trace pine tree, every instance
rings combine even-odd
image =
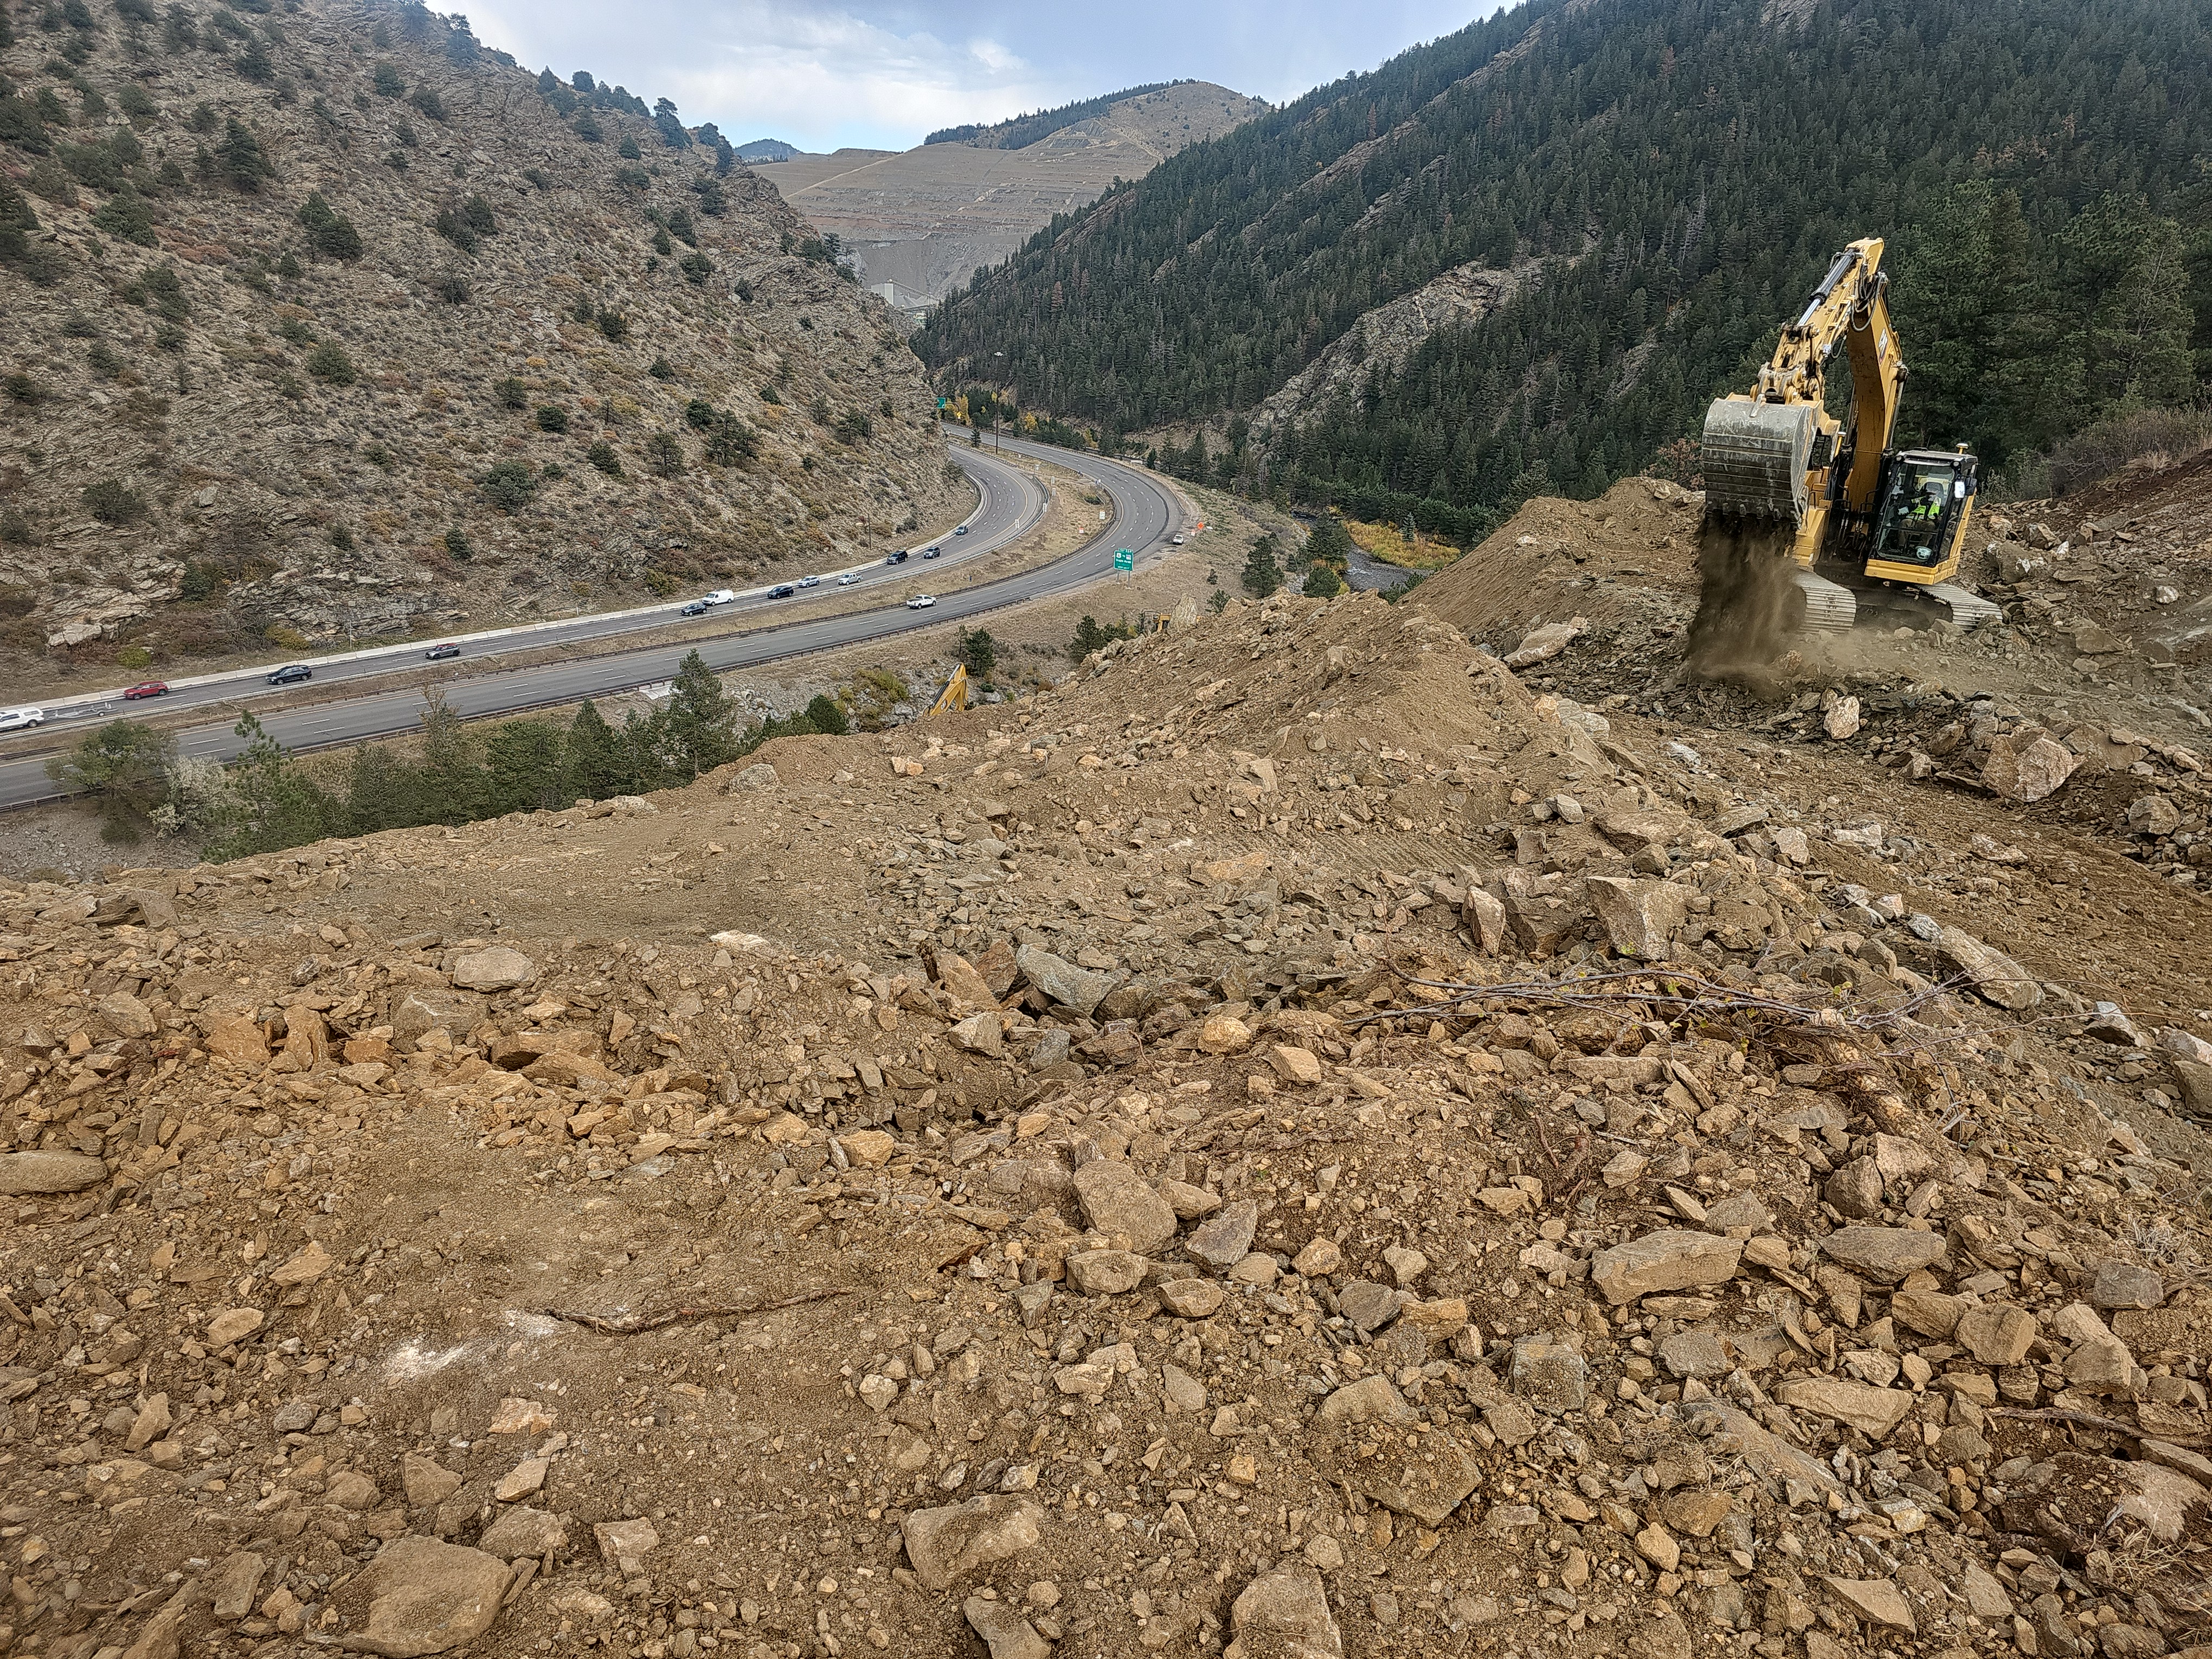
[[[1283,585],[1283,574],[1278,562],[1279,543],[1271,532],[1255,538],[1241,575],[1241,582],[1245,590],[1257,599],[1265,599],[1278,591]]]
[[[634,786],[632,772],[620,734],[605,720],[592,702],[586,700],[578,710],[566,739],[563,755],[563,791],[569,799],[600,799],[630,792]]]
[[[687,653],[676,674],[665,714],[665,755],[672,768],[687,780],[726,763],[736,754],[738,708],[696,649]]]

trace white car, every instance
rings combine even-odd
[[[905,603],[907,609],[915,610],[933,607],[937,601],[934,596],[921,594],[908,599]]]
[[[842,587],[857,585],[862,578],[857,574],[847,573],[837,577],[837,585]]]
[[[1172,544],[1176,546],[1182,546],[1186,544],[1186,537],[1180,532],[1172,537]]]
[[[817,574],[809,574],[798,580],[796,586],[802,590],[819,586],[822,578]]]
[[[43,710],[37,708],[20,708],[0,711],[0,731],[24,729],[42,725],[46,717]]]

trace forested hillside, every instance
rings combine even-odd
[[[1894,301],[1916,376],[1906,409],[1909,436],[1971,441],[2001,466],[2122,403],[2186,400],[2205,381],[2212,192],[2212,33],[2204,9],[2152,0],[1605,0],[1575,7],[1540,0],[1330,86],[1178,157],[1050,228],[931,319],[916,343],[944,381],[994,362],[1024,403],[1119,434],[1251,410],[1370,309],[1454,273],[1545,262],[1487,316],[1429,335],[1402,362],[1212,459],[1207,470],[1468,532],[1540,487],[1589,494],[1697,425],[1712,393],[1742,379],[1839,245],[1863,234],[1890,238]]]

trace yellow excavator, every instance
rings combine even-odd
[[[1789,325],[1753,391],[1721,397],[1708,410],[1700,458],[1706,493],[1699,555],[1704,592],[1691,640],[1692,657],[1778,650],[1798,631],[1844,632],[1864,610],[1884,620],[1944,620],[1966,628],[1997,618],[1999,608],[1954,583],[1977,493],[1977,459],[1966,450],[1896,450],[1889,447],[1906,370],[1887,302],[1882,240],[1869,237],[1843,249],[1800,314]],[[1826,366],[1839,346],[1846,352],[1851,377],[1851,408],[1840,421],[1825,407]]]
[[[957,665],[952,675],[927,713],[929,716],[966,710],[969,705],[969,684],[965,665]]]

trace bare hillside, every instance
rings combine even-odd
[[[673,122],[530,76],[429,15],[315,1],[280,9],[100,4],[27,15],[0,59],[12,89],[0,167],[9,330],[0,483],[6,649],[156,664],[214,651],[602,607],[708,580],[864,548],[948,502],[943,447],[917,368],[886,310],[839,272],[787,205]]]
[[[1006,149],[951,143],[926,145],[904,152],[849,150],[761,164],[761,175],[815,225],[843,239],[857,252],[869,285],[894,284],[902,307],[925,305],[968,281],[977,267],[994,264],[1057,215],[1087,204],[1115,179],[1135,179],[1192,143],[1212,137],[1265,111],[1266,103],[1206,82],[1186,82],[1116,103],[1103,115],[1074,124],[1020,149]]]

